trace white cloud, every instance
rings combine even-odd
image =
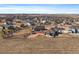
[[[22,7],[24,8],[11,7],[4,7],[6,8],[2,7],[0,9],[0,13],[45,13],[49,14],[56,13],[79,13],[79,9],[72,9],[68,8],[70,9],[64,8],[65,9],[61,8],[52,8],[40,7],[28,7],[26,8]]]

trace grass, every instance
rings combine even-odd
[[[22,38],[21,37],[22,37],[20,34],[20,37],[11,38],[6,39],[2,39],[1,34],[0,32],[0,53],[44,53],[42,54],[47,53],[79,53],[79,38],[77,35],[76,37],[71,35],[65,34],[59,36],[55,38],[51,37],[47,37],[43,35],[40,35],[32,39]],[[27,32],[30,30],[25,31]]]

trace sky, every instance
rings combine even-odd
[[[0,4],[0,14],[79,14],[79,4]]]

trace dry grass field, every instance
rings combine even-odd
[[[78,36],[74,36],[67,34],[61,34],[60,36],[55,38],[51,37],[47,37],[42,35],[37,36],[34,38],[29,38],[31,39],[24,38],[20,36],[14,36],[13,38],[3,39],[4,38],[0,37],[0,53],[8,53],[9,55],[9,53],[13,54],[16,53],[17,55],[17,53],[21,54],[19,53],[27,54],[31,54],[35,53],[36,54],[40,53],[44,54],[49,53],[58,53],[56,54],[61,53],[59,54],[68,53],[79,53],[79,37]]]
[[[48,37],[44,35],[37,35],[35,34],[33,35],[31,32],[32,29],[26,28],[28,29],[23,28],[25,29],[21,29],[23,30],[15,33],[14,32],[14,36],[10,38],[4,39],[2,38],[1,33],[0,31],[0,53],[5,54],[11,54],[9,53],[13,54],[16,53],[16,54],[20,53],[18,54],[40,54],[38,53],[43,54],[51,54],[49,53],[53,54],[55,53],[56,54],[64,54],[62,53],[69,54],[67,53],[72,54],[79,53],[79,34],[77,35],[65,34],[61,34],[57,37],[56,38],[52,37]],[[53,22],[57,23],[56,24],[60,23],[62,25],[58,25],[60,26],[65,29],[65,28],[67,29],[69,28],[68,24],[67,24],[66,23],[66,22],[69,23],[68,22],[75,24],[73,23],[76,22],[74,23],[79,22],[79,14],[78,16],[76,15],[59,15],[61,14],[57,15],[47,15],[49,16],[45,15],[41,15],[40,14],[38,15],[24,15],[26,16],[25,19],[28,18],[26,19],[30,21],[29,22],[32,20],[33,20],[35,21],[33,21],[31,22],[35,23],[35,25],[39,24],[38,25],[42,23],[39,23],[43,20],[42,19],[46,19],[47,21],[45,21],[50,23],[52,24],[51,26],[49,25],[51,24],[45,24],[47,25],[43,24],[49,29],[53,27],[52,26],[53,25],[54,27],[56,25],[53,23],[53,24],[51,23]],[[32,36],[26,37],[26,35],[27,33],[31,33],[30,35]],[[16,25],[20,26],[20,22],[18,25],[16,21],[15,20]],[[17,16],[21,17],[21,15],[14,15],[17,17],[19,17]],[[29,17],[32,17],[33,19],[30,19]],[[37,20],[40,19],[39,21],[36,21]],[[24,19],[23,15],[22,18]],[[55,21],[60,20],[57,22]],[[73,20],[73,21],[70,20],[74,19]],[[2,23],[0,24],[1,26],[2,24]],[[66,25],[68,25],[66,27],[65,25]],[[51,16],[53,17],[48,17]],[[35,19],[36,17],[36,20],[35,20],[34,19]],[[50,21],[48,21],[49,20],[50,18]],[[42,16],[42,18],[40,17]],[[20,21],[22,21],[21,19]],[[52,21],[52,22],[51,22],[51,19]],[[77,25],[79,25],[78,23]],[[30,26],[32,26],[31,24]],[[1,28],[0,30],[1,32]],[[64,20],[65,18],[65,21]],[[64,25],[63,24],[64,22]],[[32,38],[29,38],[30,37]]]

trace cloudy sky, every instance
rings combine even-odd
[[[19,13],[23,14],[21,13],[28,14],[79,14],[79,4],[0,4],[0,14],[19,14],[17,13],[21,14]]]

